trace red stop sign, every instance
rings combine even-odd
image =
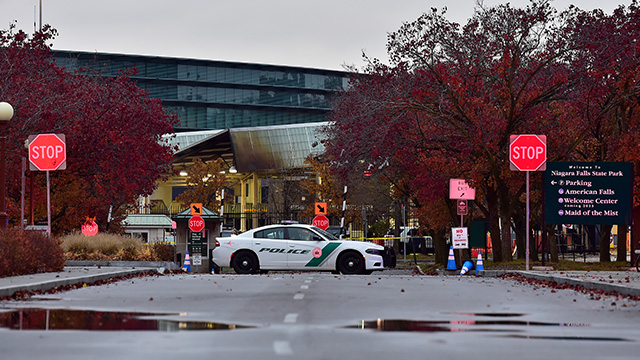
[[[205,226],[205,222],[201,216],[192,216],[189,220],[188,224],[191,231],[195,232],[199,232],[203,230]]]
[[[312,225],[322,229],[325,230],[329,227],[329,221],[327,217],[323,215],[319,215],[313,218]]]
[[[509,157],[512,170],[527,171],[546,170],[546,135],[511,135],[509,150]]]
[[[64,139],[64,135],[52,134],[39,134],[29,140],[29,161],[36,169],[41,171],[58,170],[62,170],[66,168],[66,145]]]

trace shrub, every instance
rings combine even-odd
[[[172,245],[164,243],[157,243],[152,245],[153,251],[154,252],[159,261],[173,261],[175,254],[175,247]]]
[[[60,245],[60,241],[56,239],[50,239],[45,235],[40,232],[32,231],[25,231],[19,228],[12,228],[8,229],[0,229],[0,277],[12,276],[45,272],[61,271],[64,266],[64,258],[63,251]]]
[[[62,247],[65,252],[65,256],[67,260],[121,261],[172,261],[174,254],[174,247],[167,244],[144,244],[141,239],[132,236],[106,233],[98,234],[94,236],[86,236],[78,232],[62,237]]]
[[[77,253],[88,253],[98,252],[108,256],[117,254],[121,249],[128,248],[138,249],[143,247],[142,241],[136,238],[114,234],[106,233],[101,233],[94,236],[86,236],[79,232],[75,232],[61,238],[62,242],[62,247],[65,252]]]

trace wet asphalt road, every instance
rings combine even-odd
[[[435,358],[439,359],[490,358],[636,359],[640,343],[640,303],[626,297],[596,296],[567,289],[554,289],[511,280],[487,277],[424,276],[398,271],[362,276],[345,276],[322,273],[279,273],[255,276],[219,275],[178,275],[145,277],[36,297],[26,302],[4,301],[0,310],[2,321],[16,327],[15,320],[30,318],[49,324],[50,330],[0,330],[0,353],[7,358],[87,359],[139,358],[170,359],[199,356],[227,359],[277,359],[300,358],[310,359],[363,358]],[[66,318],[75,325],[62,330],[52,329],[58,318]],[[114,321],[124,312],[146,313],[145,317],[130,317],[123,321]],[[49,309],[48,321],[45,313],[34,309]],[[87,324],[100,324],[96,330]],[[106,324],[110,330],[97,330]]]

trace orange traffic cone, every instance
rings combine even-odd
[[[189,253],[187,250],[185,257],[184,264],[182,269],[187,272],[191,272],[191,267],[190,262]]]
[[[483,262],[480,250],[478,253],[478,256],[476,264],[476,274],[480,271],[484,271]]]
[[[466,273],[473,268],[473,262],[469,261],[465,261],[465,263],[464,263],[460,273],[460,276],[462,276]]]
[[[451,245],[449,255],[448,257],[447,270],[456,270],[457,268],[455,262],[455,258],[452,246]]]

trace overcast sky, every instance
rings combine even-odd
[[[363,63],[361,55],[363,50],[370,56],[386,61],[386,35],[397,30],[403,22],[411,22],[432,7],[441,8],[446,6],[448,19],[463,24],[473,14],[476,0],[325,0],[319,1],[297,0],[79,0],[42,0],[42,23],[52,25],[60,33],[53,43],[55,49],[178,57],[286,65],[341,70],[344,63],[362,68]],[[34,32],[34,20],[39,24],[39,0],[0,0],[0,29],[8,29],[10,21],[17,20],[19,28],[29,33]],[[628,5],[632,0],[556,0],[551,3],[561,11],[572,3],[583,9],[601,8],[608,14],[619,4]],[[529,0],[510,0],[513,7],[528,5]],[[508,1],[502,0],[484,0],[485,7]]]

